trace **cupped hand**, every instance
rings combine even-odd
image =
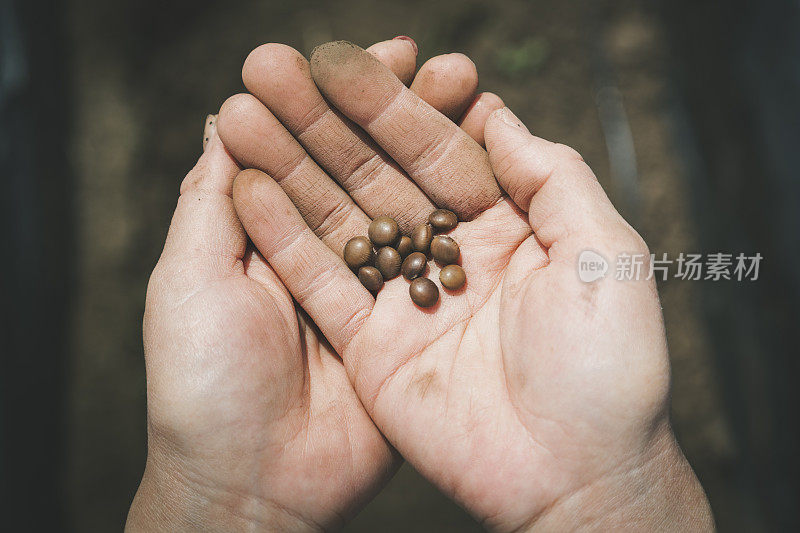
[[[204,155],[184,181],[165,247],[149,283],[144,325],[148,402],[148,459],[145,473],[129,515],[128,530],[221,530],[248,529],[291,530],[324,529],[341,525],[382,486],[399,464],[396,454],[378,431],[355,394],[338,355],[306,314],[295,306],[292,296],[261,254],[251,247],[235,212],[230,192],[239,167],[224,147],[212,123]],[[253,51],[244,68],[245,83],[251,87],[250,69],[269,67],[270,81],[294,96],[291,109],[275,105],[275,114],[289,128],[312,113],[327,115],[328,141],[341,143],[358,137],[357,128],[331,111],[313,86],[304,57],[287,47],[270,44]],[[416,92],[446,113],[460,113],[473,99],[477,80],[473,71],[442,56],[433,63],[441,69],[422,68],[415,79],[416,47],[407,40],[393,40],[376,44],[369,50],[387,65],[395,79],[411,82]],[[262,104],[263,113],[254,118],[269,120],[269,145],[305,154],[300,144]],[[301,158],[304,171],[313,173],[315,165],[310,158]]]
[[[306,172],[307,159],[256,142],[270,137],[256,107],[233,101],[221,110],[221,137],[237,159],[259,170],[242,171],[234,185],[234,204],[247,233],[287,288],[340,355],[360,401],[387,439],[423,474],[488,526],[502,530],[581,527],[642,529],[710,527],[710,516],[703,492],[676,443],[668,422],[669,363],[657,291],[652,280],[581,282],[576,265],[581,252],[590,249],[612,261],[620,253],[648,253],[642,239],[617,213],[589,168],[574,150],[533,136],[507,109],[496,110],[484,124],[486,152],[471,136],[404,86],[382,63],[352,44],[337,41],[318,48],[311,58],[312,79],[338,111],[311,112],[298,121],[296,136],[325,171]],[[408,283],[401,277],[387,282],[375,300],[341,260],[341,246],[351,237],[364,234],[369,218],[384,214],[396,217],[406,231],[424,220],[434,207],[451,208],[463,222],[450,234],[459,244],[468,283],[456,294],[443,291],[438,305],[423,311],[409,300]],[[370,136],[336,151],[316,142],[341,112]],[[272,88],[269,108],[294,105],[290,94]],[[438,267],[431,262],[429,277],[438,283]]]

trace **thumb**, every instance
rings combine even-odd
[[[502,108],[492,113],[487,120],[484,132],[490,163],[500,185],[520,208],[527,212],[531,226],[540,242],[549,249],[557,242],[569,239],[579,246],[592,245],[589,241],[601,236],[607,243],[608,237],[625,236],[641,240],[615,209],[591,170],[576,151],[569,147],[534,136],[508,108]]]
[[[236,215],[231,195],[233,181],[239,170],[238,164],[228,153],[217,134],[214,115],[210,115],[207,120],[203,139],[204,151],[198,162],[183,180],[178,201],[159,263],[158,271],[167,271],[172,280],[184,279],[185,283],[193,285],[206,279],[218,279],[231,273],[238,259],[243,257],[247,241],[244,231]]]

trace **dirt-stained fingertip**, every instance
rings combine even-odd
[[[349,41],[343,40],[337,40],[324,43],[315,47],[311,52],[309,61],[313,64],[321,59],[334,62],[341,62],[345,61],[354,54],[358,54],[364,50],[361,47]]]

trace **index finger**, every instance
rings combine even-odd
[[[462,220],[470,220],[496,203],[502,195],[493,175],[486,152],[465,132],[402,84],[389,69],[360,47],[345,41],[337,41],[322,45],[314,50],[311,59],[311,72],[315,82],[325,97],[341,111],[365,130],[409,175],[437,205],[455,211]]]

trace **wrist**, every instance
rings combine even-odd
[[[576,530],[703,531],[713,531],[715,527],[709,504],[704,491],[673,435],[667,426],[662,433],[643,454],[625,465],[553,504],[547,511],[530,522],[523,531]]]
[[[174,468],[171,461],[154,458],[150,455],[148,459],[144,474],[129,511],[125,528],[126,532],[173,531],[263,531],[270,530],[293,531],[319,531],[321,528],[301,518],[291,511],[253,497],[190,481],[181,468]]]

